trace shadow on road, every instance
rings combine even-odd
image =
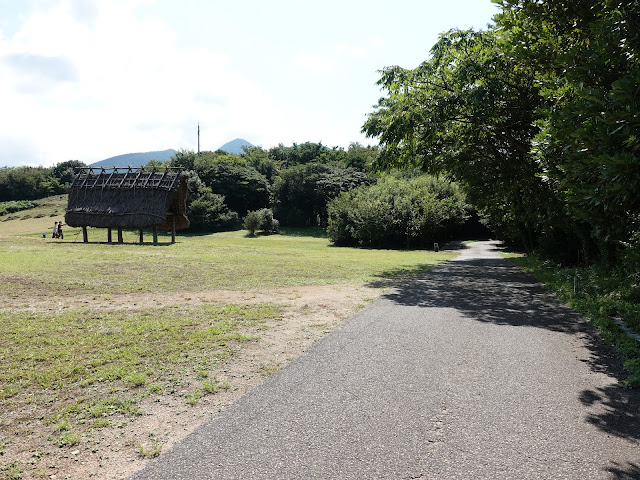
[[[567,306],[560,304],[547,289],[521,270],[502,258],[452,260],[412,279],[398,284],[382,297],[401,305],[411,306],[453,308],[478,321],[502,325],[546,329],[580,337],[590,352],[589,367],[596,372],[601,372],[619,380],[625,379],[621,363],[612,348],[602,343],[593,327],[584,319]],[[586,406],[600,405],[599,414],[588,415],[587,420],[609,434],[640,442],[640,391],[613,386],[609,388],[582,392],[579,400]],[[638,465],[612,466],[610,472],[618,478],[639,478]],[[383,274],[380,279],[369,284],[376,287],[388,287],[391,276]]]
[[[606,470],[616,479],[619,480],[635,480],[640,479],[640,465],[633,463],[629,463],[626,465],[620,465],[615,463]]]

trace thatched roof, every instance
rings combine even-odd
[[[89,226],[134,229],[141,229],[156,226],[161,229],[171,229],[174,216],[176,229],[186,228],[190,225],[186,213],[186,197],[187,191],[186,178],[179,169],[166,168],[162,170],[139,168],[101,168],[87,167],[79,170],[70,188],[67,212],[65,216],[65,223],[73,227]]]

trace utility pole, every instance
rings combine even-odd
[[[198,123],[197,132],[198,150],[198,156],[200,156],[200,132],[199,121]]]

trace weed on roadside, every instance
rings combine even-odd
[[[222,390],[228,390],[230,387],[230,383],[227,381],[219,382],[216,378],[212,381],[206,380],[203,383],[203,387],[207,393],[211,394],[215,394]]]
[[[5,480],[21,480],[23,477],[23,468],[18,461],[0,465],[0,479]]]
[[[149,447],[145,444],[140,444],[138,447],[138,452],[141,457],[145,457],[152,458],[158,457],[161,453],[162,449],[162,444],[157,443],[153,441]]]
[[[59,447],[71,447],[79,444],[81,439],[80,435],[74,432],[70,431],[64,431],[60,436],[57,443]]]
[[[203,395],[202,391],[198,390],[193,390],[187,394],[186,393],[185,398],[188,404],[193,406],[193,405],[197,404],[200,399],[201,399]]]

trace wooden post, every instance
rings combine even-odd
[[[176,224],[175,215],[172,215],[172,244],[176,242]]]
[[[118,243],[123,243],[123,233],[121,228],[118,228]]]
[[[139,232],[139,243],[142,244],[143,244],[143,229],[140,229]]]
[[[87,228],[86,226],[82,226],[83,237],[83,241],[84,243],[88,243],[88,239]]]
[[[112,228],[110,227],[108,227],[107,237],[107,241],[110,245],[112,242]]]
[[[153,227],[153,244],[156,245],[158,244],[158,238],[157,225],[154,224]]]

